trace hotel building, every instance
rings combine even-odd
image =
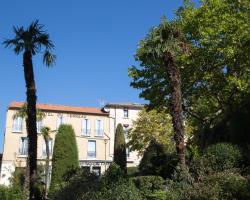
[[[77,143],[79,162],[80,166],[86,168],[95,173],[100,174],[105,171],[113,160],[113,154],[115,130],[118,123],[123,124],[125,136],[127,142],[127,134],[128,130],[132,125],[132,121],[136,119],[139,111],[144,107],[140,104],[110,104],[105,105],[102,109],[97,108],[83,107],[57,105],[43,104],[37,104],[37,108],[43,112],[45,117],[40,121],[37,122],[38,143],[37,152],[37,160],[38,164],[45,165],[46,152],[45,145],[41,132],[41,128],[44,126],[48,126],[53,130],[57,130],[61,124],[71,124],[74,129]],[[20,117],[14,117],[23,104],[22,102],[11,102],[7,110],[6,119],[6,124],[4,138],[4,144],[2,162],[0,174],[0,184],[9,185],[11,177],[16,168],[22,168],[26,167],[26,163],[28,151],[27,134],[25,120]],[[127,150],[127,166],[138,166],[140,159],[136,152],[130,152],[129,147]],[[50,149],[50,154],[52,159],[54,140],[55,142],[56,131],[50,134],[51,139],[49,143]]]

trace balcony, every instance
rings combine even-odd
[[[87,154],[88,158],[91,159],[95,159],[96,157],[96,152],[94,151],[88,151]]]
[[[95,136],[99,137],[103,137],[104,131],[105,130],[100,129],[96,129],[95,132]]]

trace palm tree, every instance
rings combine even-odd
[[[181,166],[185,166],[185,158],[184,127],[183,122],[181,80],[181,76],[180,69],[181,67],[179,58],[186,54],[188,45],[185,36],[181,31],[181,27],[178,21],[168,22],[164,17],[159,26],[152,28],[150,32],[140,43],[135,56],[136,60],[140,61],[140,69],[133,67],[129,69],[129,74],[133,79],[131,86],[138,89],[142,89],[140,96],[150,101],[149,109],[155,107],[162,109],[169,109],[171,115],[177,152]]]
[[[36,88],[33,68],[32,57],[41,52],[41,51],[44,46],[43,58],[43,62],[48,66],[53,66],[55,59],[55,55],[52,54],[50,50],[54,48],[53,42],[49,39],[49,35],[43,30],[43,25],[39,24],[38,19],[37,21],[32,22],[26,30],[24,27],[15,27],[13,28],[15,35],[14,39],[7,39],[2,43],[7,47],[12,47],[16,55],[23,53],[23,60],[24,74],[26,86],[27,116],[28,147],[28,165],[30,170],[29,175],[29,181],[30,179],[29,188],[29,199],[35,199],[36,187],[37,161],[37,142],[36,107],[36,99],[37,101],[36,92]]]
[[[50,134],[52,132],[50,128],[48,127],[44,127],[41,129],[41,133],[44,139],[46,147],[46,156],[45,173],[45,197],[47,200],[48,192],[48,187],[49,173],[49,169],[50,155],[49,140],[51,139]]]

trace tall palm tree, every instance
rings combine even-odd
[[[41,129],[41,133],[44,139],[46,147],[46,156],[45,173],[45,197],[47,200],[48,192],[48,187],[49,173],[49,169],[50,155],[49,140],[51,139],[50,135],[53,131],[48,127],[44,127]]]
[[[29,25],[26,30],[24,27],[15,27],[13,28],[15,35],[14,39],[7,39],[2,43],[7,47],[13,47],[14,52],[17,54],[23,53],[23,62],[25,82],[26,83],[27,119],[28,143],[28,165],[30,170],[29,175],[30,175],[29,192],[29,199],[35,199],[36,189],[37,160],[37,142],[36,107],[36,99],[37,101],[36,92],[36,88],[33,68],[32,57],[41,52],[42,48],[44,48],[43,57],[43,62],[48,66],[53,66],[55,59],[55,55],[52,54],[50,50],[54,48],[53,42],[49,39],[49,35],[43,29],[43,25],[39,24],[38,19]]]
[[[179,58],[187,53],[188,46],[187,41],[183,33],[182,33],[180,24],[176,21],[168,22],[164,17],[160,25],[151,29],[150,33],[142,40],[136,54],[136,60],[140,61],[140,66],[143,69],[138,69],[135,67],[130,68],[129,71],[130,76],[134,79],[131,85],[135,88],[143,89],[140,96],[150,101],[150,106],[164,109],[165,108],[169,108],[172,119],[176,149],[181,166],[185,166],[185,156],[184,131],[182,105],[181,76],[180,69],[181,68]]]

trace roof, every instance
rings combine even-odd
[[[56,112],[58,111],[62,112],[79,113],[91,114],[102,115],[108,115],[108,113],[102,111],[101,109],[93,107],[84,107],[72,106],[60,105],[44,104],[41,103],[37,104],[37,108],[44,111],[52,111]],[[9,109],[14,109],[19,108],[25,103],[23,102],[18,102],[14,101],[9,104]]]
[[[144,104],[134,103],[109,103],[107,104],[103,107],[114,108],[128,108],[137,109],[141,109],[145,106]]]

